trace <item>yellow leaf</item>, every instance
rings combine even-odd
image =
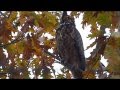
[[[13,26],[11,22],[7,21],[6,20],[5,27],[6,29],[11,31],[15,32],[16,30]]]
[[[18,15],[17,11],[12,11],[10,16],[8,20],[11,24],[17,17],[17,13]]]

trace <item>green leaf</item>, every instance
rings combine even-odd
[[[17,19],[17,13],[18,15],[17,11],[12,11],[8,20],[8,22],[12,22],[11,23],[15,20]]]
[[[101,12],[103,13],[99,13],[97,19],[98,24],[103,25],[109,27],[110,27],[111,23],[112,13],[110,12]]]

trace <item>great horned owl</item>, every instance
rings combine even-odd
[[[82,73],[85,69],[85,60],[84,51],[82,39],[80,34],[76,28],[74,18],[66,14],[68,13],[65,11],[63,11],[63,14],[61,20],[60,25],[56,31],[56,44],[58,53],[62,61],[61,61],[63,65],[69,69],[71,71],[74,78],[82,78]]]

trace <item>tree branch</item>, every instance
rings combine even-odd
[[[17,38],[13,40],[9,43],[5,44],[1,45],[3,44],[0,44],[0,48],[5,48],[10,45],[18,42],[22,40],[24,38],[22,37],[17,37]]]
[[[12,11],[9,11],[10,14],[7,16],[6,15],[1,12],[3,11],[0,11],[0,14],[6,18],[10,18],[8,17],[10,16]]]
[[[6,72],[0,72],[0,75],[8,74]]]
[[[105,54],[104,53],[104,50],[106,46],[107,42],[107,40],[105,36],[104,37],[105,29],[107,27],[103,26],[100,27],[101,33],[98,37],[96,45],[96,48],[92,51],[91,56],[87,59],[90,60],[94,61],[94,62],[91,66],[91,68],[89,68],[90,72],[97,63],[98,61],[99,60],[101,59],[101,55]],[[89,72],[86,76],[87,79],[89,75]]]
[[[0,10],[0,14],[5,17],[7,17],[1,12]]]
[[[51,53],[46,50],[44,50],[44,52],[53,57],[57,59],[58,60],[62,60],[57,56],[54,55],[56,54]]]

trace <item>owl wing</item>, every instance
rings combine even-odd
[[[73,33],[71,33],[71,37],[74,39],[75,43],[75,48],[78,50],[76,50],[79,55],[80,65],[80,67],[84,72],[85,68],[85,58],[84,51],[83,42],[80,34],[76,28],[75,27]]]

